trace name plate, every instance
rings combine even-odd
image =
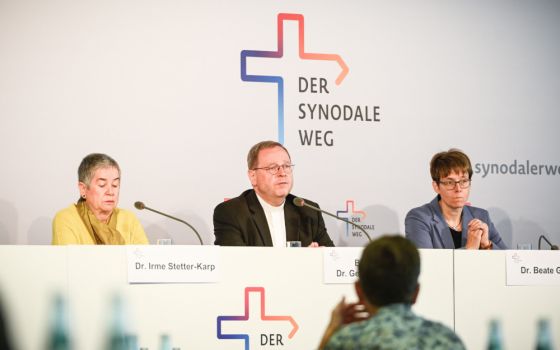
[[[506,252],[506,284],[511,286],[528,285],[560,285],[560,251],[554,251],[510,250]]]
[[[208,245],[201,246],[161,245],[147,245],[145,246],[127,246],[127,253],[128,277],[128,283],[205,283],[218,282],[220,270],[219,265],[219,247]]]
[[[364,247],[343,247],[341,248],[323,248],[324,283],[329,284],[347,284],[354,283],[358,277],[358,265]]]

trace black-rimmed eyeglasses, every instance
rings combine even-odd
[[[471,184],[472,179],[463,179],[455,181],[456,180],[452,180],[446,179],[448,180],[442,180],[438,181],[438,185],[439,184],[444,188],[448,190],[451,190],[455,188],[457,184],[458,184],[460,188],[464,189],[468,188]]]
[[[275,165],[267,167],[255,168],[251,169],[254,170],[264,170],[268,172],[268,173],[272,175],[276,175],[280,170],[281,169],[283,169],[284,173],[289,174],[292,172],[292,168],[296,165],[292,164],[286,164],[282,165]]]

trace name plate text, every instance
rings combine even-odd
[[[506,252],[506,285],[560,285],[560,251],[546,251],[516,250],[511,250]]]
[[[220,273],[219,254],[219,246],[155,245],[147,245],[145,246],[127,246],[127,253],[128,277],[128,283],[211,283],[218,282]]]
[[[329,284],[347,284],[354,283],[358,278],[358,265],[362,253],[363,247],[342,247],[338,248],[323,248],[323,259],[324,283]]]

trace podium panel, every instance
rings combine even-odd
[[[542,317],[548,318],[551,322],[551,332],[558,347],[560,338],[560,286],[506,286],[506,251],[474,251],[456,250],[455,255],[455,330],[465,343],[468,349],[484,349],[487,344],[489,328],[489,321],[494,318],[500,320],[505,349],[531,349],[536,347],[537,320]]]
[[[276,348],[291,349],[307,349],[316,347],[330,317],[331,310],[344,294],[348,300],[356,300],[353,284],[324,284],[323,279],[323,249],[286,249],[239,247],[220,247],[222,277],[219,283],[147,284],[128,284],[126,247],[108,246],[78,246],[58,247],[0,246],[0,282],[7,301],[8,318],[13,325],[15,339],[22,350],[41,348],[46,340],[51,296],[57,291],[66,296],[68,303],[70,331],[77,350],[96,350],[104,347],[109,330],[111,315],[111,301],[114,295],[121,295],[125,303],[124,321],[128,330],[138,336],[138,345],[157,350],[161,334],[169,334],[173,347],[215,349],[244,349],[246,340],[250,349]],[[452,251],[422,251],[421,293],[415,310],[424,316],[437,320],[453,327],[453,276]]]

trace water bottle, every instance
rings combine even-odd
[[[553,350],[554,348],[552,340],[552,336],[550,330],[550,325],[548,319],[539,319],[538,322],[537,338],[536,345],[536,350]]]
[[[160,350],[172,350],[170,336],[166,334],[162,334],[160,338]]]
[[[138,340],[137,336],[132,334],[128,334],[124,337],[126,338],[127,350],[137,350],[139,349]]]
[[[48,337],[46,348],[48,350],[71,350],[71,345],[69,337],[67,313],[65,301],[62,296],[58,294],[54,299],[51,313],[50,328],[50,333]]]
[[[111,315],[110,324],[109,335],[106,347],[107,350],[128,350],[128,340],[126,336],[125,327],[125,318],[124,305],[121,297],[115,296],[112,301],[111,308]]]
[[[502,350],[504,349],[502,337],[501,333],[501,329],[499,320],[493,318],[490,322],[489,335],[487,349],[490,350]]]

